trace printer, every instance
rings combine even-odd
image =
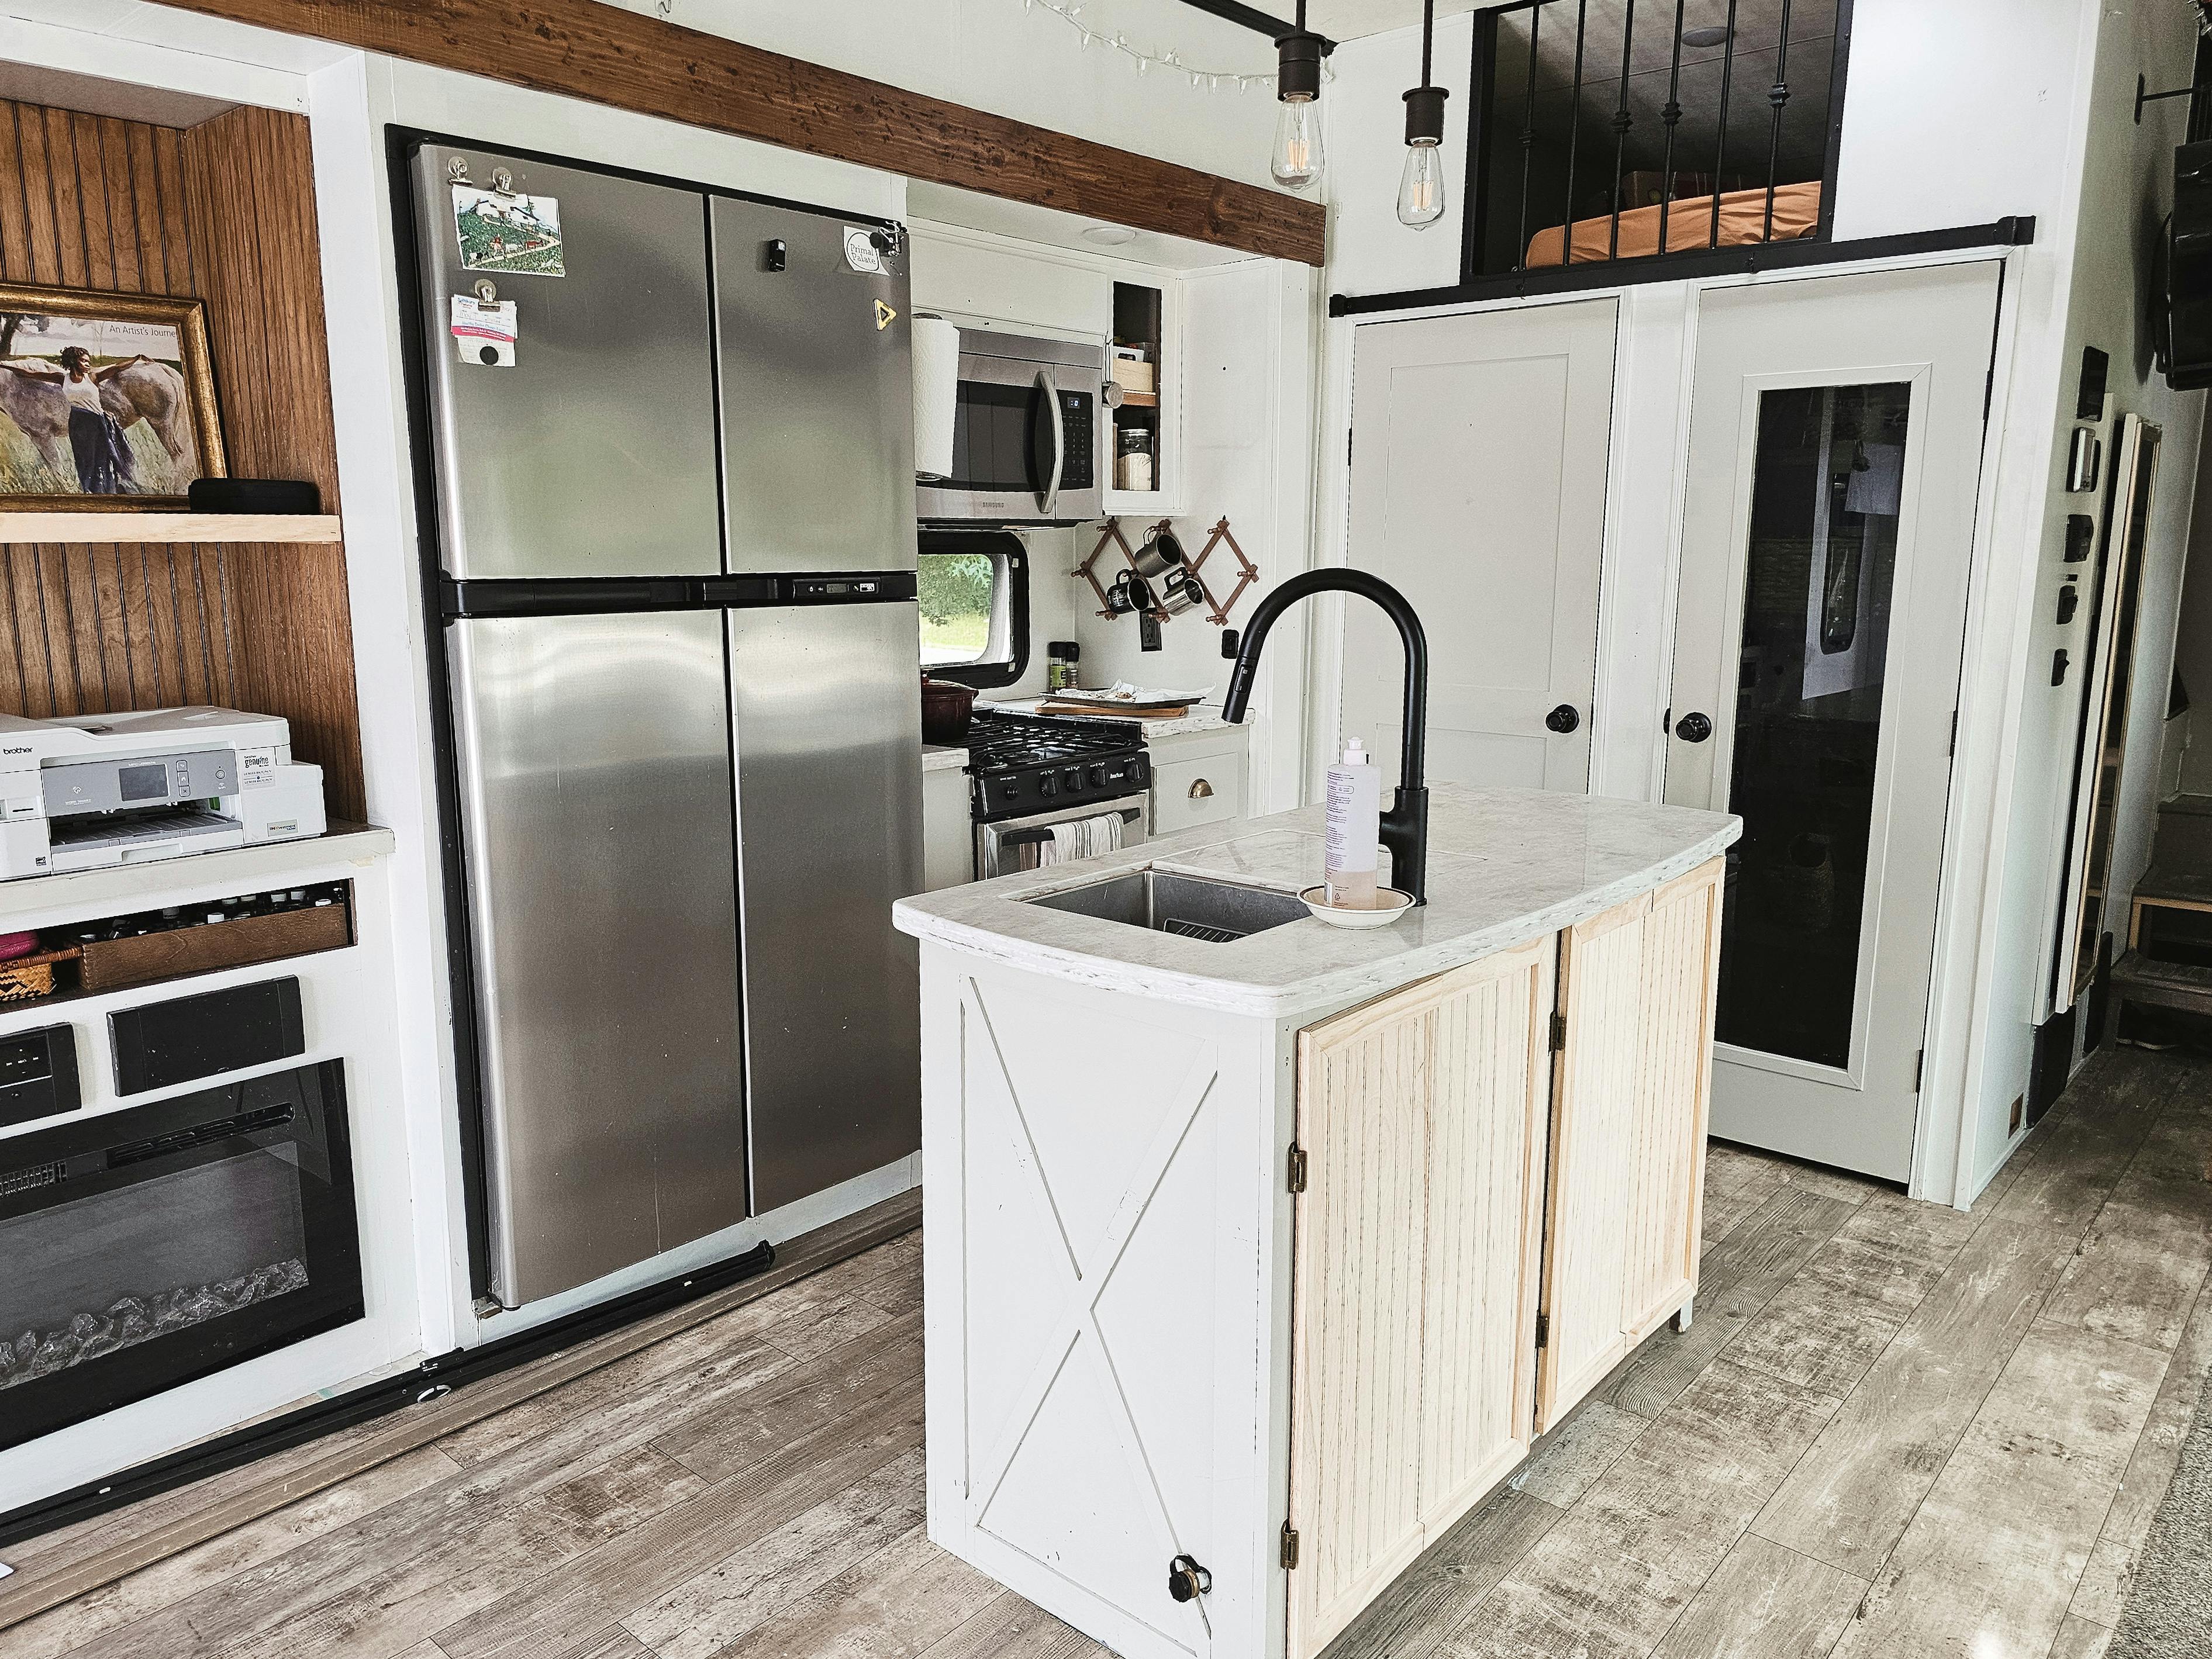
[[[0,715],[0,880],[173,858],[204,851],[319,835],[325,830],[321,770],[290,759],[289,724],[284,718],[222,708],[198,706],[46,719]]]

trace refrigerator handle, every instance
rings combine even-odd
[[[1064,416],[1059,403],[1055,372],[1048,366],[1039,371],[1036,383],[1049,415],[1053,442],[1053,457],[1049,477],[1040,500],[1040,511],[1048,517],[1054,512],[1066,463],[1066,438]]]

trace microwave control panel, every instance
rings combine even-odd
[[[1096,399],[1085,393],[1063,391],[1059,393],[1067,449],[1060,485],[1066,490],[1088,490],[1095,486],[1093,411]]]

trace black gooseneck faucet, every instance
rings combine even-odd
[[[1425,732],[1428,669],[1425,635],[1420,621],[1405,596],[1392,585],[1367,572],[1341,566],[1299,572],[1280,584],[1258,604],[1244,630],[1223,710],[1224,719],[1239,724],[1245,719],[1252,680],[1268,633],[1278,617],[1291,605],[1317,592],[1336,590],[1358,595],[1373,602],[1392,619],[1401,636],[1405,658],[1404,706],[1399,779],[1390,808],[1381,815],[1380,843],[1391,852],[1393,886],[1411,894],[1416,905],[1425,904],[1425,847],[1429,796],[1425,783]]]

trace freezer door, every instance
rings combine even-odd
[[[740,1220],[746,1214],[729,736],[719,612],[467,620],[449,625],[477,1014],[494,1293],[510,1307],[568,1289]]]
[[[471,578],[714,574],[721,568],[704,197],[696,193],[482,151],[423,146],[414,163],[443,567],[452,576]],[[505,168],[514,196],[556,200],[564,275],[462,268],[449,163],[459,158],[478,187]],[[465,361],[453,330],[454,296],[473,299],[482,281],[518,307],[513,366]]]
[[[729,571],[734,573],[825,571],[908,571],[916,567],[908,293],[905,251],[860,253],[860,263],[880,260],[880,272],[856,271],[846,242],[849,234],[866,250],[869,225],[791,208],[717,197],[713,215]]]
[[[891,927],[892,903],[921,889],[917,609],[908,602],[778,608],[728,613],[737,750],[752,1202],[761,1214],[916,1151],[919,1144],[918,983],[915,944]]]

